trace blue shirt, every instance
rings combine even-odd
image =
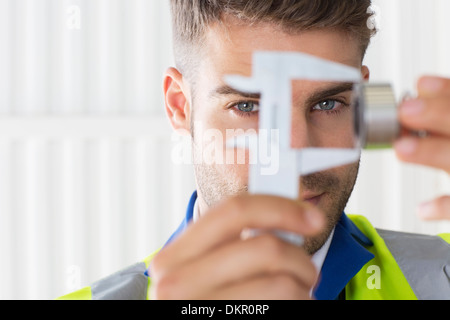
[[[347,284],[360,270],[367,262],[374,258],[374,255],[364,248],[367,246],[372,246],[373,244],[356,226],[343,212],[336,226],[332,241],[321,270],[321,279],[318,285],[313,292],[315,298],[319,300],[336,300]],[[170,242],[184,231],[193,218],[194,205],[197,198],[197,192],[194,192],[190,199],[184,220],[175,232],[169,239],[166,244]]]

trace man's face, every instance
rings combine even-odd
[[[244,96],[228,87],[223,80],[225,75],[236,75],[252,76],[252,56],[254,51],[298,51],[361,69],[361,53],[357,41],[350,38],[344,33],[334,30],[307,31],[299,34],[287,34],[270,24],[254,26],[233,23],[233,19],[225,19],[225,28],[214,25],[209,28],[204,49],[196,75],[195,85],[192,101],[191,131],[193,136],[193,151],[198,189],[200,214],[204,213],[208,208],[227,197],[246,192],[248,180],[248,164],[238,164],[236,157],[233,164],[226,164],[234,150],[224,150],[225,141],[207,134],[207,131],[220,132],[223,139],[230,138],[230,130],[242,129],[246,131],[258,128],[258,96]],[[328,97],[320,94],[335,87],[337,83],[304,81],[299,80],[292,83],[293,100],[291,144],[293,148],[314,147],[350,147],[354,144],[350,112],[338,104],[335,110],[342,109],[340,114],[322,113],[336,100],[350,103],[351,91],[347,90]],[[326,240],[345,207],[356,180],[359,163],[300,178],[300,199],[316,204],[327,215],[329,223],[326,231],[319,237],[312,239],[306,239],[306,250],[312,253],[319,249]],[[215,161],[205,163],[204,156],[205,150],[211,150],[211,143],[217,144],[217,150],[223,150],[223,158],[217,159],[217,151]],[[328,121],[327,129],[323,130],[316,124]],[[333,126],[333,121],[340,121],[345,125]],[[368,70],[363,68],[363,77],[368,77]]]

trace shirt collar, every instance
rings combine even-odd
[[[199,207],[198,203],[198,199],[197,199],[194,204],[193,211],[193,221],[194,223],[197,222],[200,217]]]
[[[328,238],[322,247],[315,253],[312,255],[311,259],[315,266],[317,270],[321,270],[326,257],[332,241],[334,234],[334,229],[333,229]]]

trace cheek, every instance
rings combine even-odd
[[[319,126],[313,126],[309,129],[309,133],[312,146],[327,148],[353,148],[356,146],[357,138],[354,131],[352,123],[352,120],[349,116],[338,121],[328,121],[328,123],[322,124]]]
[[[249,153],[246,149],[232,148],[227,148],[227,141],[232,138],[235,134],[231,133],[236,131],[229,131],[210,126],[206,127],[204,123],[211,123],[203,121],[197,121],[194,123],[193,154],[195,164],[209,167],[222,177],[221,179],[227,181],[235,180],[240,184],[247,184],[248,174]]]
[[[342,129],[341,130],[333,132],[333,134],[331,134],[325,138],[324,136],[324,139],[328,139],[326,143],[327,144],[334,148],[353,148],[357,146],[356,142],[357,140],[353,131],[354,130]]]
[[[359,169],[359,163],[360,162],[348,165],[332,169],[334,174],[340,181],[341,188],[346,190],[351,189],[353,189],[354,184],[355,184]]]
[[[234,137],[256,135],[258,130],[253,127],[257,126],[258,121],[253,119],[246,122],[236,116],[232,112],[215,107],[208,110],[203,109],[195,109],[192,123],[194,142],[194,151],[197,161],[202,161],[202,164],[211,165],[223,166],[222,171],[236,171],[240,173],[248,171],[249,153],[246,149],[234,148],[229,148],[226,143],[233,140]]]

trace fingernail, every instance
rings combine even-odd
[[[433,202],[426,202],[428,203],[424,203],[419,206],[418,213],[419,216],[424,219],[428,219],[432,218],[435,214],[434,215],[435,209],[434,211],[434,206]]]
[[[411,99],[413,100],[408,100],[401,105],[400,112],[404,115],[410,116],[413,115],[417,115],[421,114],[424,110],[425,106],[423,101],[418,99]]]
[[[396,151],[401,154],[406,155],[410,155],[415,153],[417,149],[418,143],[416,139],[407,137],[395,142],[394,146]]]
[[[419,85],[419,89],[430,92],[435,93],[433,92],[438,92],[442,89],[443,85],[443,81],[441,79],[434,77],[425,77],[421,79]]]
[[[312,227],[316,229],[320,229],[321,228],[323,224],[323,220],[321,212],[316,208],[308,208],[306,211],[306,217],[308,221],[308,222]]]

